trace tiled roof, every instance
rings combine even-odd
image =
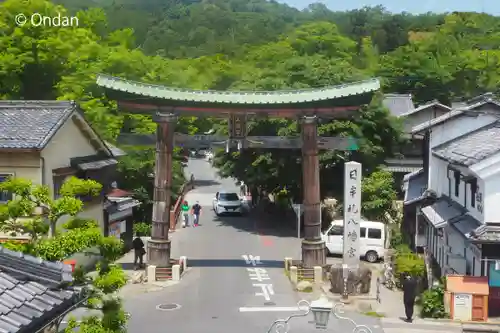
[[[116,159],[112,158],[108,159],[106,159],[94,161],[83,163],[78,164],[78,168],[81,170],[85,171],[90,170],[98,170],[108,166],[116,165],[118,162]]]
[[[449,199],[444,197],[442,197],[437,201],[433,205],[422,208],[421,210],[425,218],[436,228],[441,228],[445,226],[448,222],[464,214],[465,212],[463,208],[456,203]]]
[[[385,107],[390,111],[391,115],[398,117],[406,113],[411,112],[415,109],[411,94],[385,94],[382,102]]]
[[[244,104],[286,104],[306,102],[321,101],[374,92],[380,90],[380,81],[377,79],[373,79],[341,85],[312,89],[293,90],[240,92],[236,91],[210,91],[183,89],[132,81],[106,75],[99,75],[97,79],[97,85],[112,90],[154,98],[181,101],[213,103]]]
[[[493,225],[483,224],[475,230],[470,234],[470,239],[473,241],[488,243],[491,242],[500,242],[500,226],[496,225]]]
[[[72,282],[72,266],[58,262],[52,262],[18,252],[12,251],[0,246],[0,270],[13,273],[21,273],[30,276],[38,282],[58,285],[62,283]]]
[[[108,142],[104,142],[107,147],[111,152],[114,157],[119,157],[126,156],[127,154],[125,151],[119,148]]]
[[[450,107],[440,103],[438,101],[434,101],[432,102],[421,105],[414,109],[400,115],[402,117],[408,116],[419,112],[423,110],[425,110],[431,107],[437,107],[446,110],[450,111],[453,109]]]
[[[472,232],[474,232],[477,228],[481,226],[481,223],[469,214],[465,214],[453,221],[452,224],[461,234],[468,238],[470,238]]]
[[[452,163],[454,163],[465,166],[469,166],[477,163],[500,151],[500,122],[497,121],[472,132],[433,148],[433,154]]]
[[[404,204],[407,205],[417,202],[425,198],[425,192],[427,189],[427,178],[425,173],[420,172],[411,177],[404,182],[405,189]]]
[[[17,252],[8,250],[0,246],[0,333],[31,333],[36,332],[53,319],[71,307],[78,298],[80,291],[68,289],[62,289],[61,286],[72,280],[71,273],[71,266],[60,263],[49,262]]]
[[[0,101],[0,149],[43,149],[51,138],[64,123],[76,108],[76,104],[71,101]]]
[[[481,107],[487,104],[493,105],[500,108],[500,102],[489,98],[477,102],[472,104],[460,104],[460,107],[454,107],[451,111],[440,116],[418,125],[412,128],[411,133],[413,134],[417,134],[442,123],[446,122],[447,120],[466,115],[471,115],[471,112],[469,112]]]

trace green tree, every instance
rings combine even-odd
[[[13,242],[3,243],[6,247],[51,261],[61,261],[76,253],[81,252],[93,247],[97,247],[102,258],[97,267],[97,275],[93,278],[88,277],[78,268],[74,274],[75,284],[81,284],[84,288],[87,299],[85,306],[94,310],[100,310],[101,314],[84,318],[79,322],[71,320],[65,332],[72,332],[75,327],[79,327],[81,332],[124,333],[127,318],[121,304],[121,300],[114,295],[126,282],[126,277],[120,266],[112,264],[122,255],[123,245],[121,241],[112,237],[104,237],[98,224],[92,220],[77,218],[83,207],[83,203],[77,196],[83,193],[93,195],[102,186],[91,180],[84,180],[73,178],[68,179],[61,188],[62,198],[52,200],[47,186],[34,185],[28,180],[17,178],[11,178],[4,182],[0,183],[0,191],[8,191],[14,195],[14,199],[5,204],[0,206],[0,231],[14,235],[18,233],[28,234],[32,237],[26,245]],[[55,225],[64,216],[72,217],[55,232]],[[46,233],[50,226],[50,234]]]
[[[384,214],[391,211],[393,203],[397,196],[394,186],[394,180],[392,175],[390,172],[383,170],[377,170],[367,177],[364,177],[362,181],[362,215],[369,220],[380,221],[384,221]]]

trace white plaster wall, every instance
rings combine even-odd
[[[47,184],[53,192],[53,179],[52,170],[57,168],[70,167],[70,158],[93,155],[98,151],[91,145],[91,144],[76,125],[72,119],[68,119],[64,125],[60,128],[42,152],[42,157],[45,157],[46,168],[46,172],[45,176],[47,180]]]
[[[436,192],[439,198],[443,194],[447,196],[449,195],[449,188],[448,173],[447,168],[448,164],[443,160],[431,155],[429,160],[430,166],[429,164],[428,181],[428,187]]]
[[[93,203],[91,204],[86,204],[84,210],[78,215],[79,217],[92,219],[98,222],[102,229],[103,231],[104,229],[104,221],[103,204],[101,203]]]
[[[61,127],[50,141],[47,146],[42,152],[42,156],[45,158],[46,168],[46,177],[49,188],[53,191],[53,179],[52,170],[64,167],[70,167],[70,158],[93,155],[98,152],[77,126],[72,119],[68,119],[66,123]],[[91,218],[97,221],[101,227],[104,225],[103,210],[103,203],[98,204],[86,204],[83,212],[79,215],[86,218]],[[68,217],[60,218],[59,225],[67,221]]]
[[[410,133],[412,128],[425,122],[427,122],[439,116],[448,112],[439,108],[435,107],[429,108],[410,115],[406,116],[404,120],[404,127],[406,132]]]
[[[38,153],[0,153],[0,174],[11,174],[16,177],[32,180],[33,184],[42,185],[42,174],[41,170],[42,166],[42,161]]]
[[[492,176],[487,179],[485,183],[483,188],[485,189],[484,194],[484,222],[489,223],[500,223],[500,172],[496,173],[498,174]]]
[[[445,256],[445,261],[442,266],[450,267],[459,274],[466,275],[465,255],[464,257],[466,242],[462,235],[458,232],[451,226],[446,226],[444,232],[444,236],[448,243],[449,249]],[[446,265],[446,255],[448,256],[448,262]]]

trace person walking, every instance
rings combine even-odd
[[[194,227],[197,227],[199,224],[199,220],[201,213],[202,208],[199,204],[199,201],[195,201],[197,202],[192,206],[193,222]]]
[[[185,200],[182,204],[181,208],[183,219],[182,224],[183,222],[183,228],[188,227],[189,225],[189,212],[190,208],[188,202],[186,201]]]
[[[246,188],[246,184],[242,181],[241,180],[240,187],[240,196],[246,196],[247,193]]]
[[[138,236],[135,236],[137,237],[133,240],[134,258],[134,269],[137,270],[138,268],[142,268],[144,266],[143,261],[143,257],[146,253],[142,239]],[[139,261],[139,266],[138,264]]]
[[[409,274],[405,273],[403,281],[403,297],[404,305],[405,309],[406,321],[411,323],[413,319],[414,308],[417,289],[417,280]]]

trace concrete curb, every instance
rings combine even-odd
[[[449,319],[419,318],[414,321],[415,324],[430,326],[448,326],[462,327],[463,333],[469,332],[500,333],[500,321],[488,322],[466,321],[461,321]],[[335,301],[340,301],[341,296],[333,295],[329,290],[328,286],[323,285],[320,289],[321,293],[330,300]],[[349,303],[359,301],[373,301],[377,299],[369,295],[364,296],[351,296]],[[384,323],[393,324],[401,323],[401,318],[384,317],[380,319],[382,324]]]

